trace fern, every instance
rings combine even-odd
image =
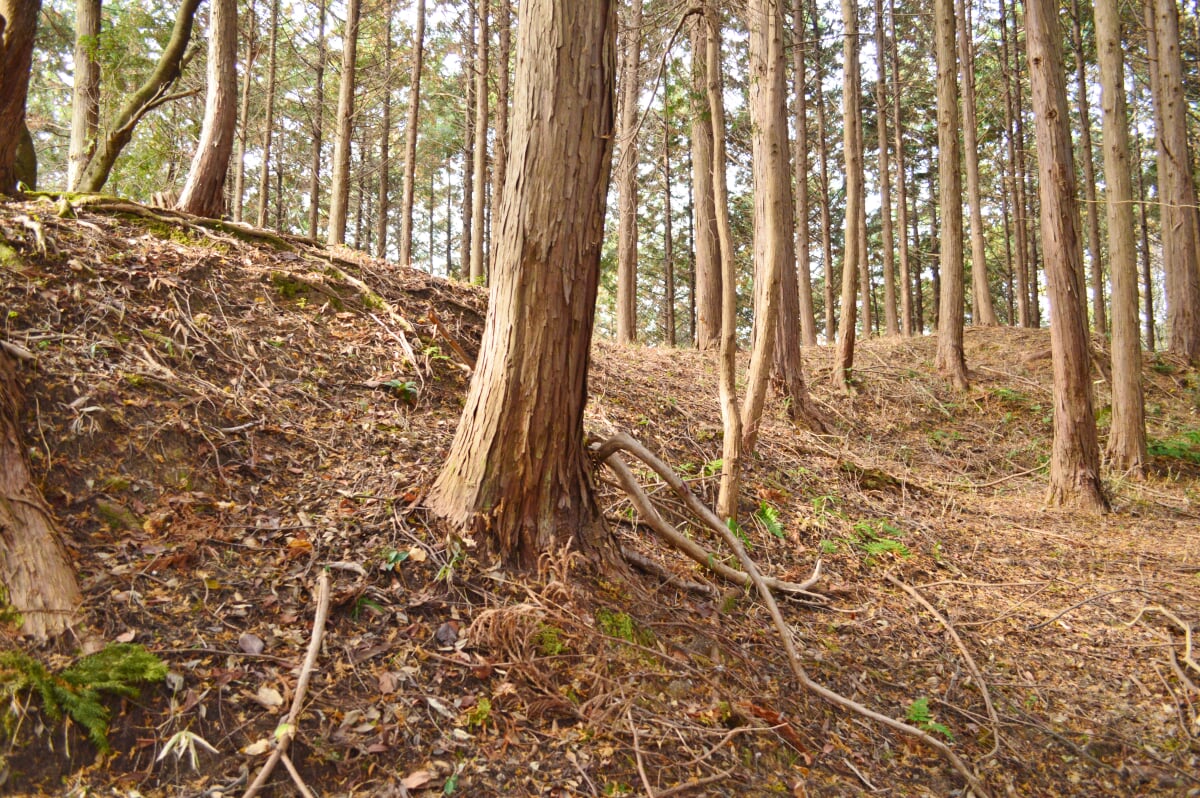
[[[933,720],[929,707],[929,699],[922,697],[913,701],[908,708],[906,716],[907,720],[922,730],[928,732],[936,732],[944,736],[949,740],[954,741],[953,733],[944,725]]]
[[[139,694],[138,684],[160,681],[166,677],[167,667],[159,658],[135,644],[111,644],[95,654],[84,657],[59,673],[52,673],[39,661],[19,651],[0,652],[0,692],[12,696],[25,691],[37,692],[48,717],[56,721],[67,715],[85,729],[89,737],[102,753],[110,751],[107,734],[110,712],[102,701],[105,694],[132,698]]]
[[[779,518],[778,510],[765,501],[760,503],[760,507],[758,511],[755,515],[764,525],[769,532],[776,537],[781,539],[785,539],[785,533]]]

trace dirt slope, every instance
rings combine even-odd
[[[372,260],[112,202],[63,219],[48,201],[0,205],[0,306],[6,339],[38,355],[27,376],[27,445],[81,574],[90,622],[104,640],[140,642],[170,664],[168,682],[113,705],[112,755],[100,759],[74,726],[45,717],[24,697],[8,711],[3,790],[21,794],[238,795],[266,760],[261,750],[286,712],[311,632],[315,576],[326,567],[334,583],[333,612],[292,753],[300,777],[317,795],[766,795],[961,795],[962,781],[937,753],[798,690],[764,608],[741,588],[700,595],[638,571],[599,578],[568,552],[553,552],[538,574],[504,573],[423,512],[420,501],[450,442],[483,321],[482,292]],[[1045,331],[970,329],[966,336],[972,391],[957,396],[933,373],[934,341],[866,341],[857,356],[858,395],[832,393],[825,350],[806,352],[813,391],[835,434],[819,437],[792,427],[775,401],[747,477],[740,528],[763,570],[801,580],[822,560],[821,601],[784,605],[807,668],[817,680],[892,717],[910,718],[947,737],[997,795],[1200,795],[1200,673],[1183,631],[1200,623],[1200,383],[1195,372],[1166,357],[1146,359],[1155,473],[1143,483],[1107,474],[1116,512],[1101,518],[1042,506],[1050,437],[1049,338]],[[721,445],[714,359],[697,353],[596,345],[588,425],[594,435],[627,430],[663,456],[710,502]],[[596,472],[608,515],[626,543],[686,581],[710,581],[701,570],[656,542],[603,471]],[[977,680],[943,624],[899,585],[915,589],[957,633],[979,669],[999,723],[992,722]],[[159,753],[180,730],[200,736],[219,753],[197,749],[198,763]],[[642,478],[676,523],[688,524],[677,502],[641,468]],[[266,794],[296,794],[282,767]],[[58,667],[72,654],[64,645],[36,654]],[[1098,405],[1107,404],[1107,384],[1096,374]]]

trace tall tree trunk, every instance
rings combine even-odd
[[[1112,276],[1112,415],[1107,451],[1114,468],[1142,476],[1148,459],[1147,453],[1138,316],[1138,279],[1134,233],[1133,196],[1130,168],[1129,126],[1124,84],[1124,65],[1118,0],[1093,0],[1102,95],[1102,130],[1110,268]]]
[[[1137,178],[1138,201],[1140,230],[1140,245],[1142,290],[1144,306],[1143,316],[1145,346],[1147,350],[1153,352],[1156,347],[1156,341],[1153,297],[1154,289],[1152,275],[1148,217],[1141,143],[1142,139],[1140,133],[1134,137],[1136,152],[1133,162]],[[1135,82],[1135,108],[1137,104],[1137,91]]]
[[[347,0],[347,16],[343,34],[342,67],[339,82],[339,94],[327,239],[329,245],[344,245],[350,194],[350,161],[352,140],[356,78],[356,57],[359,28],[360,0]]]
[[[617,165],[618,215],[618,256],[616,318],[618,343],[627,344],[637,340],[638,204],[637,180],[638,148],[636,132],[638,99],[640,91],[640,64],[642,13],[642,0],[632,0],[627,23],[620,27],[621,52],[619,133],[620,153]]]
[[[234,143],[237,108],[237,0],[211,0],[205,113],[200,137],[187,179],[178,199],[177,208],[196,215],[218,218],[223,214],[225,206],[225,184]]]
[[[1021,119],[1021,74],[1017,41],[1017,23],[1015,13],[1015,0],[1011,35],[1009,29],[1008,0],[1000,0],[1003,61],[1006,75],[1004,95],[1008,153],[1012,181],[1015,239],[1015,267],[1018,296],[1017,309],[1019,327],[1026,328],[1033,326],[1030,303],[1028,251],[1028,206],[1025,193],[1025,176],[1026,172],[1024,142]]]
[[[1087,510],[1107,510],[1099,474],[1099,451],[1094,417],[1083,281],[1080,277],[1082,256],[1076,191],[1062,53],[1062,32],[1058,20],[1058,3],[1053,0],[1026,0],[1026,30],[1033,100],[1041,198],[1041,218],[1052,319],[1050,324],[1054,375],[1054,438],[1052,447],[1048,501],[1053,504],[1075,504]]]
[[[953,0],[934,0],[937,74],[938,160],[939,206],[942,219],[938,328],[937,369],[946,375],[957,390],[967,390],[968,384],[963,349],[964,298],[963,237],[957,72],[956,57],[955,12]]]
[[[722,304],[721,265],[722,259],[717,228],[717,211],[714,203],[713,172],[714,128],[707,96],[708,78],[705,65],[707,24],[702,16],[695,16],[690,24],[692,68],[691,117],[691,137],[695,266],[696,298],[696,346],[703,351],[720,347]]]
[[[972,27],[965,0],[957,0],[959,64],[963,113],[962,122],[971,228],[973,320],[974,325],[994,326],[998,323],[991,296],[985,252],[980,187],[975,80],[975,57]]]
[[[246,50],[238,120],[236,127],[236,144],[233,167],[234,184],[231,193],[231,218],[237,222],[243,221],[245,170],[245,156],[249,139],[250,102],[253,93],[253,68],[258,52],[258,25],[255,11],[256,3],[249,3],[249,17],[246,23]]]
[[[493,215],[502,195],[504,184],[507,178],[507,163],[509,148],[509,114],[511,39],[512,32],[510,0],[496,0],[498,11],[496,22],[499,32],[499,51],[495,60],[497,76],[497,94],[495,114],[495,125],[491,191]],[[490,263],[494,263],[495,251],[490,252]]]
[[[711,0],[705,0],[705,21],[706,25],[705,56],[706,93],[713,132],[713,144],[711,170],[721,269],[721,324],[719,394],[723,424],[722,470],[718,496],[718,515],[725,519],[736,519],[739,492],[742,449],[741,417],[737,404],[736,381],[737,324],[736,265],[733,256],[726,171],[726,127],[722,78],[722,49],[720,12]]]
[[[672,169],[670,144],[671,132],[670,105],[664,102],[663,113],[663,154],[662,158],[664,187],[664,245],[663,249],[664,269],[664,295],[663,310],[665,334],[664,341],[667,347],[673,348],[677,345],[675,303],[676,299],[672,219]],[[664,86],[664,97],[669,95],[668,87]]]
[[[1184,357],[1194,364],[1200,364],[1200,255],[1198,251],[1196,197],[1187,132],[1187,104],[1183,93],[1178,14],[1174,0],[1154,0],[1154,26],[1157,48],[1155,70],[1157,91],[1156,106],[1161,123],[1158,134],[1160,195],[1162,199],[1162,227],[1168,320],[1168,350]]]
[[[42,0],[0,0],[0,93],[0,194],[11,194],[17,191],[21,170],[18,165],[18,151],[28,134],[26,123],[26,102],[36,30],[36,26]]]
[[[85,167],[95,153],[99,122],[100,96],[100,68],[97,56],[100,40],[102,8],[101,0],[76,0],[75,25],[76,34],[74,54],[74,77],[67,185],[69,191],[75,191]]]
[[[173,98],[168,92],[180,75],[192,31],[195,14],[201,0],[182,0],[175,18],[170,39],[160,55],[152,74],[125,102],[108,126],[108,132],[98,144],[96,153],[89,162],[78,183],[79,190],[86,192],[99,192],[104,186],[119,155],[132,138],[136,126],[145,115],[155,108]],[[0,129],[0,192],[5,191],[3,142],[7,140]],[[15,92],[0,91],[0,98],[17,98]],[[0,100],[0,120],[6,115],[4,101]],[[6,68],[1,74],[17,74],[12,68]],[[38,4],[34,4],[32,13],[35,19]],[[17,0],[7,0],[18,3],[23,9],[26,4]],[[10,32],[9,41],[19,41]]]
[[[889,24],[892,43],[891,58],[893,78],[892,102],[891,107],[896,165],[897,200],[897,226],[899,234],[900,332],[904,336],[910,336],[913,332],[912,294],[908,237],[907,178],[906,174],[903,118],[901,112],[901,84],[898,40],[896,36],[895,19],[895,0],[889,0]]]
[[[78,609],[83,602],[74,571],[59,541],[60,533],[50,510],[33,480],[21,429],[21,394],[12,352],[21,351],[0,342],[0,581],[6,593],[5,604],[20,613],[22,633],[41,640],[67,630],[78,622]],[[7,20],[16,9],[11,0],[0,0],[0,14]],[[18,41],[11,37],[6,44],[11,46]]]
[[[811,271],[809,223],[810,210],[809,191],[809,158],[806,63],[806,28],[804,22],[804,0],[794,0],[792,11],[793,87],[795,98],[796,149],[794,182],[796,195],[796,263],[801,335],[803,346],[815,346],[817,342]]]
[[[486,229],[485,211],[486,199],[488,107],[489,11],[489,0],[477,0],[478,34],[475,58],[475,95],[473,175],[473,198],[472,215],[474,222],[471,232],[470,278],[473,283],[481,283],[487,280],[484,240]]]
[[[892,207],[887,114],[886,110],[888,106],[886,42],[884,31],[883,0],[875,0],[875,38],[877,67],[876,100],[879,155],[879,180],[881,204],[880,208],[883,266],[885,331],[888,336],[896,336],[900,333],[897,307],[894,248],[895,244],[892,221]]]
[[[532,570],[546,550],[569,542],[608,564],[616,559],[615,548],[592,494],[582,424],[612,144],[615,17],[609,0],[577,4],[574,0],[522,0],[512,121],[512,180],[507,181],[496,224],[498,253],[480,355],[456,436],[428,500],[434,511],[460,526],[471,527],[483,544],[508,563]]]
[[[279,21],[279,0],[272,0],[270,28],[268,46],[268,74],[265,104],[265,116],[262,143],[262,159],[257,214],[257,226],[264,229],[267,225],[267,217],[269,198],[271,152],[276,90],[277,62],[277,45]]]
[[[460,271],[461,277],[470,281],[471,246],[475,221],[473,217],[474,201],[473,196],[475,117],[476,110],[475,93],[475,58],[476,0],[468,0],[468,8],[465,14],[466,20],[462,50],[466,54],[463,72],[465,102],[463,167],[462,186],[462,228],[459,251]]]
[[[820,14],[815,0],[810,0],[810,18],[812,22],[813,40],[817,49],[814,82],[816,86],[818,156],[819,164],[823,269],[824,326],[826,343],[831,345],[835,339],[836,328],[834,283],[835,275],[833,260],[831,204],[830,200],[826,108],[823,88],[824,74],[824,52],[821,43]]]
[[[1091,132],[1090,105],[1087,95],[1086,65],[1082,34],[1082,10],[1079,0],[1072,0],[1072,41],[1075,58],[1076,71],[1077,105],[1080,121],[1079,147],[1082,157],[1086,217],[1087,221],[1087,246],[1092,279],[1092,325],[1096,332],[1103,335],[1107,332],[1104,271],[1100,253],[1099,205],[1097,201],[1096,182]]]
[[[418,132],[421,84],[423,63],[425,25],[425,0],[417,0],[416,11],[416,24],[413,41],[409,102],[407,112],[399,252],[399,262],[405,266],[412,266],[413,213],[416,160],[416,148]],[[430,213],[430,229],[434,224]],[[447,267],[449,270],[449,256],[447,256]],[[430,257],[432,267],[432,247]],[[507,4],[501,0],[502,6]]]
[[[318,50],[315,69],[315,90],[312,114],[312,142],[309,193],[308,226],[309,237],[316,239],[320,221],[321,155],[323,138],[324,76],[327,54],[325,32],[326,10],[326,0],[318,0],[318,25],[317,44]]]
[[[843,45],[843,115],[846,205],[841,305],[841,312],[833,376],[835,386],[845,392],[849,392],[855,342],[856,308],[861,254],[858,221],[863,214],[864,199],[863,147],[860,136],[861,128],[857,9],[856,0],[841,0],[841,12],[844,24]]]
[[[380,155],[375,233],[375,251],[378,258],[386,258],[388,225],[390,206],[390,180],[391,164],[390,149],[391,127],[392,57],[392,29],[393,3],[388,0],[385,5],[384,46],[384,55],[385,61],[380,140]]]

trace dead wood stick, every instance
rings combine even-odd
[[[704,595],[711,598],[719,596],[720,592],[712,585],[683,579],[675,575],[666,568],[650,558],[631,548],[622,546],[621,555],[625,560],[644,572],[650,574],[679,589]]]
[[[658,472],[655,462],[670,474],[670,478],[659,472],[679,492],[682,487],[681,497],[689,507],[698,506],[701,519],[725,540],[726,544],[736,553],[746,572],[753,582],[776,627],[793,672],[800,684],[831,704],[851,711],[920,740],[943,754],[974,790],[978,798],[987,798],[990,794],[983,783],[963,760],[944,743],[924,731],[878,712],[821,685],[809,677],[801,662],[791,630],[784,619],[772,592],[742,544],[729,528],[718,519],[714,513],[691,494],[675,474],[643,446],[626,434],[619,433],[597,448],[596,457],[611,455],[619,448],[648,457],[646,462]]]
[[[657,798],[669,798],[669,796],[679,795],[689,790],[708,785],[726,778],[733,772],[732,768],[718,772],[707,777],[697,779],[681,784],[659,793]]]
[[[318,579],[317,598],[317,605],[309,647],[299,675],[293,701],[286,720],[276,728],[277,746],[254,781],[243,795],[243,798],[253,798],[263,786],[280,760],[284,756],[289,745],[295,735],[297,722],[322,643],[330,606],[330,584],[328,572],[322,570]]]
[[[435,309],[430,305],[427,310],[427,316],[434,324],[436,329],[447,342],[452,351],[469,372],[474,372],[474,363],[459,343],[443,324]]]
[[[285,753],[281,755],[281,760],[285,768],[291,776],[295,785],[303,798],[316,798],[308,788],[289,757]]]
[[[993,737],[993,748],[984,758],[991,758],[998,752],[1000,744],[1000,721],[992,703],[988,687],[972,656],[955,629],[944,616],[935,609],[917,590],[890,574],[885,573],[883,578],[905,592],[932,614],[935,618],[946,630],[963,656],[967,666],[980,690],[989,717],[992,723]]]
[[[656,798],[656,795],[650,782],[645,769],[640,748],[638,735],[636,725],[633,720],[630,708],[626,706],[626,714],[633,739],[633,744],[637,768],[638,772],[646,791],[647,798]]]

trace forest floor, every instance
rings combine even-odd
[[[484,321],[484,292],[371,259],[111,201],[61,219],[47,200],[0,204],[0,302],[5,340],[37,355],[26,369],[26,444],[43,491],[60,521],[86,597],[86,637],[141,644],[169,664],[168,679],[111,704],[110,754],[101,756],[70,719],[54,719],[25,691],[4,702],[1,793],[54,795],[239,796],[263,766],[277,726],[288,711],[313,630],[318,574],[332,578],[332,608],[290,752],[300,778],[315,795],[618,796],[930,796],[967,795],[963,780],[934,749],[827,703],[797,685],[765,608],[752,592],[717,582],[650,534],[605,470],[595,472],[604,510],[620,540],[683,579],[717,586],[707,595],[637,571],[602,575],[568,552],[552,552],[537,573],[505,572],[424,511],[421,500],[449,449]],[[811,390],[832,431],[819,436],[791,425],[779,400],[770,401],[757,454],[747,464],[740,529],[765,573],[801,582],[821,560],[820,599],[780,602],[810,676],[842,694],[945,739],[996,796],[1200,796],[1200,430],[1200,374],[1166,355],[1147,355],[1144,377],[1154,469],[1144,481],[1105,471],[1114,512],[1096,516],[1044,506],[1052,408],[1046,330],[968,329],[969,393],[956,393],[935,373],[933,338],[861,342],[853,398],[831,389],[828,349],[806,351]],[[596,344],[586,427],[599,437],[626,430],[664,458],[706,502],[713,502],[721,440],[715,357],[704,353]],[[646,468],[635,469],[668,518],[717,549]],[[0,648],[20,648],[59,670],[79,654],[69,642],[36,648],[7,631]],[[1108,383],[1095,374],[1102,442],[1107,433]],[[263,795],[299,794],[281,766]]]

